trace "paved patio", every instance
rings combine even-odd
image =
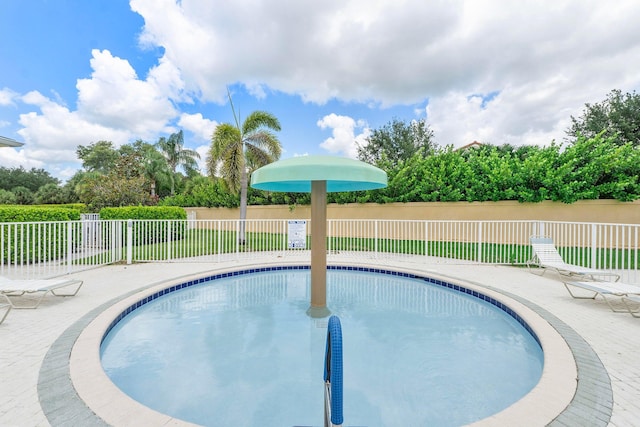
[[[557,276],[551,273],[541,277],[521,268],[501,266],[458,264],[448,264],[422,258],[403,258],[392,262],[362,261],[375,267],[388,266],[453,277],[502,292],[528,304],[552,320],[552,325],[563,333],[573,349],[578,364],[579,378],[585,377],[570,409],[557,419],[554,425],[606,425],[618,427],[640,425],[640,320],[624,313],[613,313],[602,300],[576,300],[571,298]],[[200,273],[209,273],[218,269],[243,268],[255,263],[278,262],[283,260],[262,258],[251,261],[229,261],[218,263],[190,263],[115,265],[73,274],[72,277],[84,280],[84,286],[75,297],[66,298],[46,297],[40,307],[34,310],[12,310],[0,329],[0,426],[44,426],[85,425],[77,420],[52,416],[50,410],[55,393],[43,383],[43,364],[52,364],[49,352],[62,335],[73,336],[74,325],[98,307],[131,292],[172,278]],[[62,366],[68,363],[68,359],[52,361]],[[530,420],[523,419],[521,425],[537,425]],[[62,395],[57,404],[65,404],[67,396]],[[297,262],[288,257],[286,262]]]

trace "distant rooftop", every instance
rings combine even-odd
[[[455,151],[462,151],[470,149],[475,149],[480,148],[483,144],[477,141],[473,141],[473,142],[460,147],[454,150]]]
[[[0,136],[0,147],[19,147],[23,145],[25,145],[24,144],[14,140],[6,137]]]

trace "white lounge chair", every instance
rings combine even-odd
[[[6,318],[9,312],[12,308],[11,304],[10,303],[7,297],[7,301],[6,303],[2,302],[0,302],[0,313],[2,313],[2,315],[0,315],[0,323],[1,325]]]
[[[556,270],[559,274],[565,276],[589,278],[596,281],[599,277],[613,277],[617,282],[620,278],[619,274],[596,269],[591,269],[571,264],[566,263],[561,256],[555,246],[552,239],[548,237],[539,237],[535,236],[530,238],[530,242],[533,250],[533,258],[527,262],[527,267],[536,266],[543,269],[542,275],[549,269]]]
[[[636,295],[626,295],[622,297],[623,303],[628,311],[633,317],[640,318],[640,296]],[[636,307],[632,307],[635,303]],[[630,301],[633,304],[629,304]]]
[[[616,282],[606,282],[594,281],[574,282],[568,281],[563,283],[567,290],[572,297],[578,299],[594,299],[599,295],[603,298],[612,311],[617,312],[630,312],[633,316],[633,312],[624,300],[625,298],[640,302],[640,286]],[[610,300],[607,296],[623,297],[625,309],[620,309],[616,308],[612,305]],[[586,296],[581,296],[571,291],[571,287],[580,288],[592,292],[594,295]]]
[[[48,293],[57,296],[75,296],[84,282],[77,279],[64,278],[42,279],[35,279],[31,280],[23,279],[17,279],[17,280],[0,277],[0,293],[5,296],[12,308],[37,308]],[[32,305],[28,305],[20,304],[16,306],[15,301],[18,297],[31,294],[39,296]],[[71,288],[72,291],[60,292],[66,288]]]

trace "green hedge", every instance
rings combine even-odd
[[[0,223],[5,222],[38,222],[61,221],[66,221],[79,220],[80,216],[81,210],[72,205],[61,207],[57,204],[55,207],[9,205],[5,206],[0,206]]]
[[[68,240],[67,227],[63,225],[57,226],[44,226],[42,222],[57,222],[76,221],[80,219],[80,210],[70,206],[61,207],[21,206],[0,206],[0,223],[13,223],[1,225],[4,241],[2,257],[4,263],[29,262],[37,261],[42,262],[61,258],[66,251]],[[79,238],[76,233],[74,238]]]
[[[108,207],[100,210],[100,218],[104,220],[127,219],[187,219],[186,212],[183,208],[172,206],[131,206],[127,207]]]
[[[132,231],[133,235],[132,242],[135,246],[160,242],[169,240],[173,241],[182,239],[186,230],[186,225],[185,221],[187,217],[186,212],[183,208],[172,206],[132,206],[128,207],[104,208],[100,210],[100,220],[159,220],[155,222],[146,221],[142,223],[134,221]],[[109,228],[105,227],[103,236],[109,237]],[[126,239],[127,227],[125,227],[123,239]],[[163,220],[181,220],[168,222]],[[170,229],[166,228],[170,224]]]

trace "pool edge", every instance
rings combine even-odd
[[[95,331],[84,337],[81,336],[99,316],[107,310],[116,312],[120,308],[129,304],[129,300],[143,298],[161,287],[166,287],[174,283],[179,283],[192,277],[200,277],[209,273],[201,271],[197,274],[185,276],[156,283],[114,299],[89,312],[68,329],[52,346],[43,363],[43,367],[40,374],[42,379],[44,367],[51,358],[60,359],[60,352],[69,354],[67,370],[71,378],[71,384],[64,387],[71,388],[69,392],[75,394],[74,386],[79,389],[75,399],[87,405],[87,411],[94,414],[97,423],[83,425],[105,425],[99,423],[100,418],[106,418],[105,421],[117,425],[134,425],[140,422],[140,418],[126,418],[131,415],[115,416],[104,413],[104,409],[115,403],[123,395],[126,400],[132,400],[125,395],[104,375],[111,388],[115,389],[115,393],[104,389],[96,383],[94,377],[87,386],[82,384],[83,378],[88,378],[84,369],[77,362],[86,361],[86,357],[90,355],[93,350],[82,347],[83,339],[91,336],[95,339]],[[404,272],[409,272],[422,277],[426,276],[436,278],[440,277],[449,282],[457,282],[467,287],[477,287],[485,294],[492,293],[492,297],[499,299],[509,299],[508,305],[516,310],[522,316],[521,310],[515,307],[512,301],[531,311],[544,320],[544,324],[554,329],[556,333],[574,335],[585,344],[593,355],[580,363],[589,363],[590,369],[581,372],[580,380],[587,379],[593,369],[592,365],[596,366],[597,375],[604,375],[608,378],[606,371],[595,353],[578,334],[557,318],[534,304],[513,295],[505,295],[505,291],[499,291],[484,285],[475,283],[438,273],[434,271],[418,270],[407,267],[384,266],[384,270]],[[525,420],[531,421],[533,417],[541,422],[539,407],[518,409],[518,406],[526,406],[529,394],[522,399],[503,411],[473,424],[474,426],[497,425],[506,425],[513,424],[513,419],[521,423]],[[537,387],[531,392],[542,396],[534,396],[544,402],[549,396],[554,396],[551,403],[557,407],[563,406],[558,413],[545,415],[545,424],[564,419],[575,420],[572,409],[576,403],[580,404],[579,397],[580,387],[576,390],[576,381],[577,375],[573,375],[573,392],[569,393],[565,391],[565,396],[561,399],[555,396],[552,390],[536,391]],[[282,266],[301,265],[301,262],[284,262],[280,261],[271,263],[260,262],[254,264],[240,265],[229,268],[209,270],[215,274],[227,271],[236,271],[251,268]],[[38,391],[45,414],[53,426],[58,425],[51,407],[50,396],[46,396],[49,388],[41,388],[39,382]],[[153,413],[146,414],[143,418],[146,423],[155,422],[149,418],[158,415],[157,422],[163,425],[167,423],[174,425],[193,425],[180,420],[173,419],[165,414],[161,414],[144,407]],[[358,262],[350,262],[346,264],[374,269],[381,267],[377,264]],[[99,361],[99,351],[97,347],[94,352],[94,363],[97,359],[99,372],[103,373]],[[609,417],[612,409],[611,405],[607,405],[607,399],[604,395],[604,411],[609,410]],[[608,391],[605,386],[602,394],[613,396],[609,384]],[[562,343],[548,344],[543,344],[545,353],[551,345],[562,345]],[[571,352],[571,359],[585,359],[581,356],[577,357],[575,352]],[[142,405],[136,403],[132,410],[137,412]],[[557,403],[567,399],[568,394],[572,395],[567,403]],[[566,342],[566,337],[561,340],[569,348],[572,344]],[[527,321],[533,329],[535,322],[531,321],[527,317]],[[541,341],[543,336],[534,328]],[[89,400],[83,400],[87,394],[89,389]],[[330,263],[330,265],[341,265],[346,263]],[[59,346],[58,340],[64,340],[63,344]],[[75,336],[75,344],[69,342]],[[91,389],[101,391],[91,393]],[[548,365],[545,357],[545,367]],[[584,345],[578,341],[578,345]],[[46,378],[47,382],[52,378]],[[592,423],[590,425],[602,425]],[[113,309],[116,305],[118,309]],[[118,314],[116,313],[111,320]],[[49,406],[48,410],[45,406]]]

